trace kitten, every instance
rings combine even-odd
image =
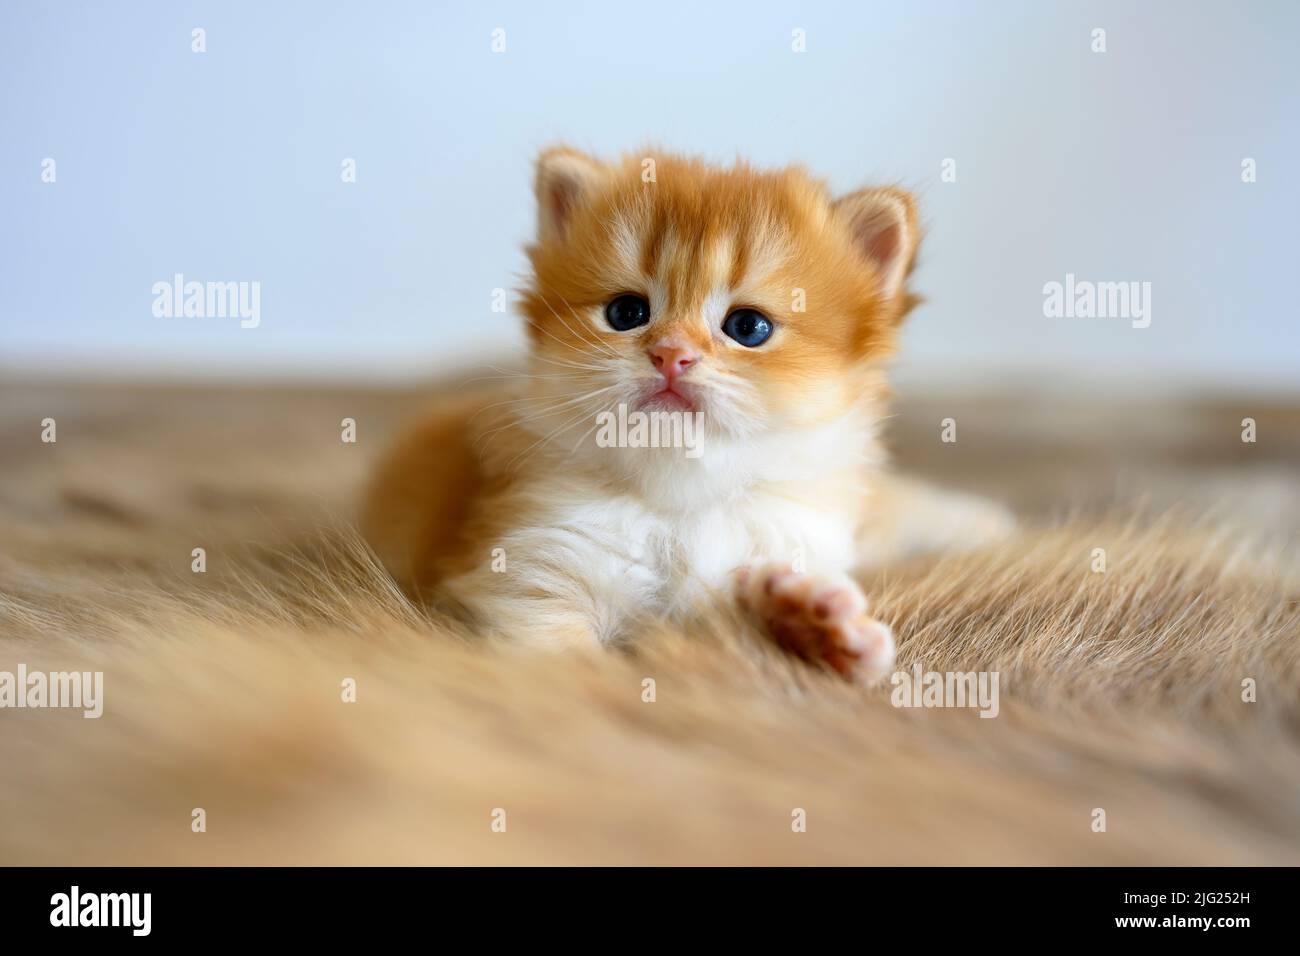
[[[786,650],[861,682],[872,681],[891,669],[896,651],[890,628],[869,615],[867,600],[848,572],[872,560],[973,528],[993,529],[1003,518],[976,506],[932,507],[936,497],[884,477],[877,431],[887,393],[880,365],[894,350],[898,325],[914,301],[905,288],[919,239],[915,202],[899,188],[869,188],[832,201],[822,185],[797,168],[768,173],[663,155],[604,163],[567,148],[552,148],[537,163],[538,235],[529,251],[534,274],[522,302],[531,349],[528,373],[514,399],[465,398],[410,432],[381,467],[368,498],[362,525],[381,558],[409,592],[451,601],[484,632],[547,647],[627,641],[646,614],[680,622],[715,600],[734,601]],[[646,447],[647,423],[658,423],[659,447]]]

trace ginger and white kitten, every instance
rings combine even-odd
[[[400,583],[413,594],[450,600],[483,630],[510,640],[549,647],[628,640],[647,615],[683,622],[713,601],[736,601],[782,647],[855,680],[870,681],[890,669],[896,648],[889,627],[867,615],[867,600],[848,573],[865,562],[952,537],[962,527],[995,528],[1002,517],[966,503],[935,509],[938,498],[884,476],[876,431],[887,395],[880,364],[894,349],[897,328],[912,301],[905,287],[919,238],[914,201],[898,188],[865,189],[834,200],[799,168],[763,173],[743,165],[721,168],[670,155],[633,156],[607,164],[565,147],[544,152],[537,164],[538,236],[529,250],[534,278],[522,302],[532,349],[529,370],[513,397],[470,397],[438,412],[409,433],[381,468],[366,502],[366,535]],[[701,425],[692,447],[612,447],[606,418],[622,406],[622,414],[659,413]]]

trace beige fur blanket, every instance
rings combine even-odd
[[[1300,413],[1291,405],[1250,401],[1047,402],[1013,395],[906,400],[890,434],[907,469],[1012,504],[1025,524],[1017,537],[984,551],[887,566],[863,583],[899,638],[901,670],[999,672],[999,715],[985,720],[971,709],[893,707],[890,686],[863,692],[769,652],[729,620],[702,634],[647,633],[637,652],[544,656],[491,648],[448,629],[402,599],[349,529],[350,510],[370,463],[397,424],[432,393],[340,389],[217,389],[13,384],[0,389],[0,671],[103,671],[103,717],[86,720],[79,709],[0,709],[0,863],[872,863],[1300,863],[1300,579],[1294,547],[1300,522]],[[955,414],[963,423],[957,445],[938,443],[938,421]],[[1258,442],[1239,440],[1243,416],[1259,421]],[[341,419],[357,421],[357,443],[340,442]],[[45,418],[57,422],[57,442],[40,441]]]

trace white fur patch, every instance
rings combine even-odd
[[[705,602],[728,595],[732,571],[757,561],[804,561],[809,568],[841,573],[854,567],[856,552],[852,523],[812,495],[798,498],[789,491],[833,471],[850,472],[860,467],[873,441],[869,430],[852,416],[824,428],[716,443],[700,459],[688,459],[677,449],[631,449],[582,447],[580,463],[555,461],[535,470],[526,493],[530,522],[499,543],[509,557],[511,574],[495,574],[485,567],[447,583],[451,592],[513,638],[546,627],[551,601],[521,602],[520,595],[544,595],[560,603],[574,620],[602,642],[618,641],[627,622],[649,610],[662,617],[681,620]]]

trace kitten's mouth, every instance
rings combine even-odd
[[[676,387],[670,384],[664,384],[663,387],[643,398],[639,403],[642,409],[656,409],[676,411],[693,411],[696,403],[684,393],[680,386]]]

